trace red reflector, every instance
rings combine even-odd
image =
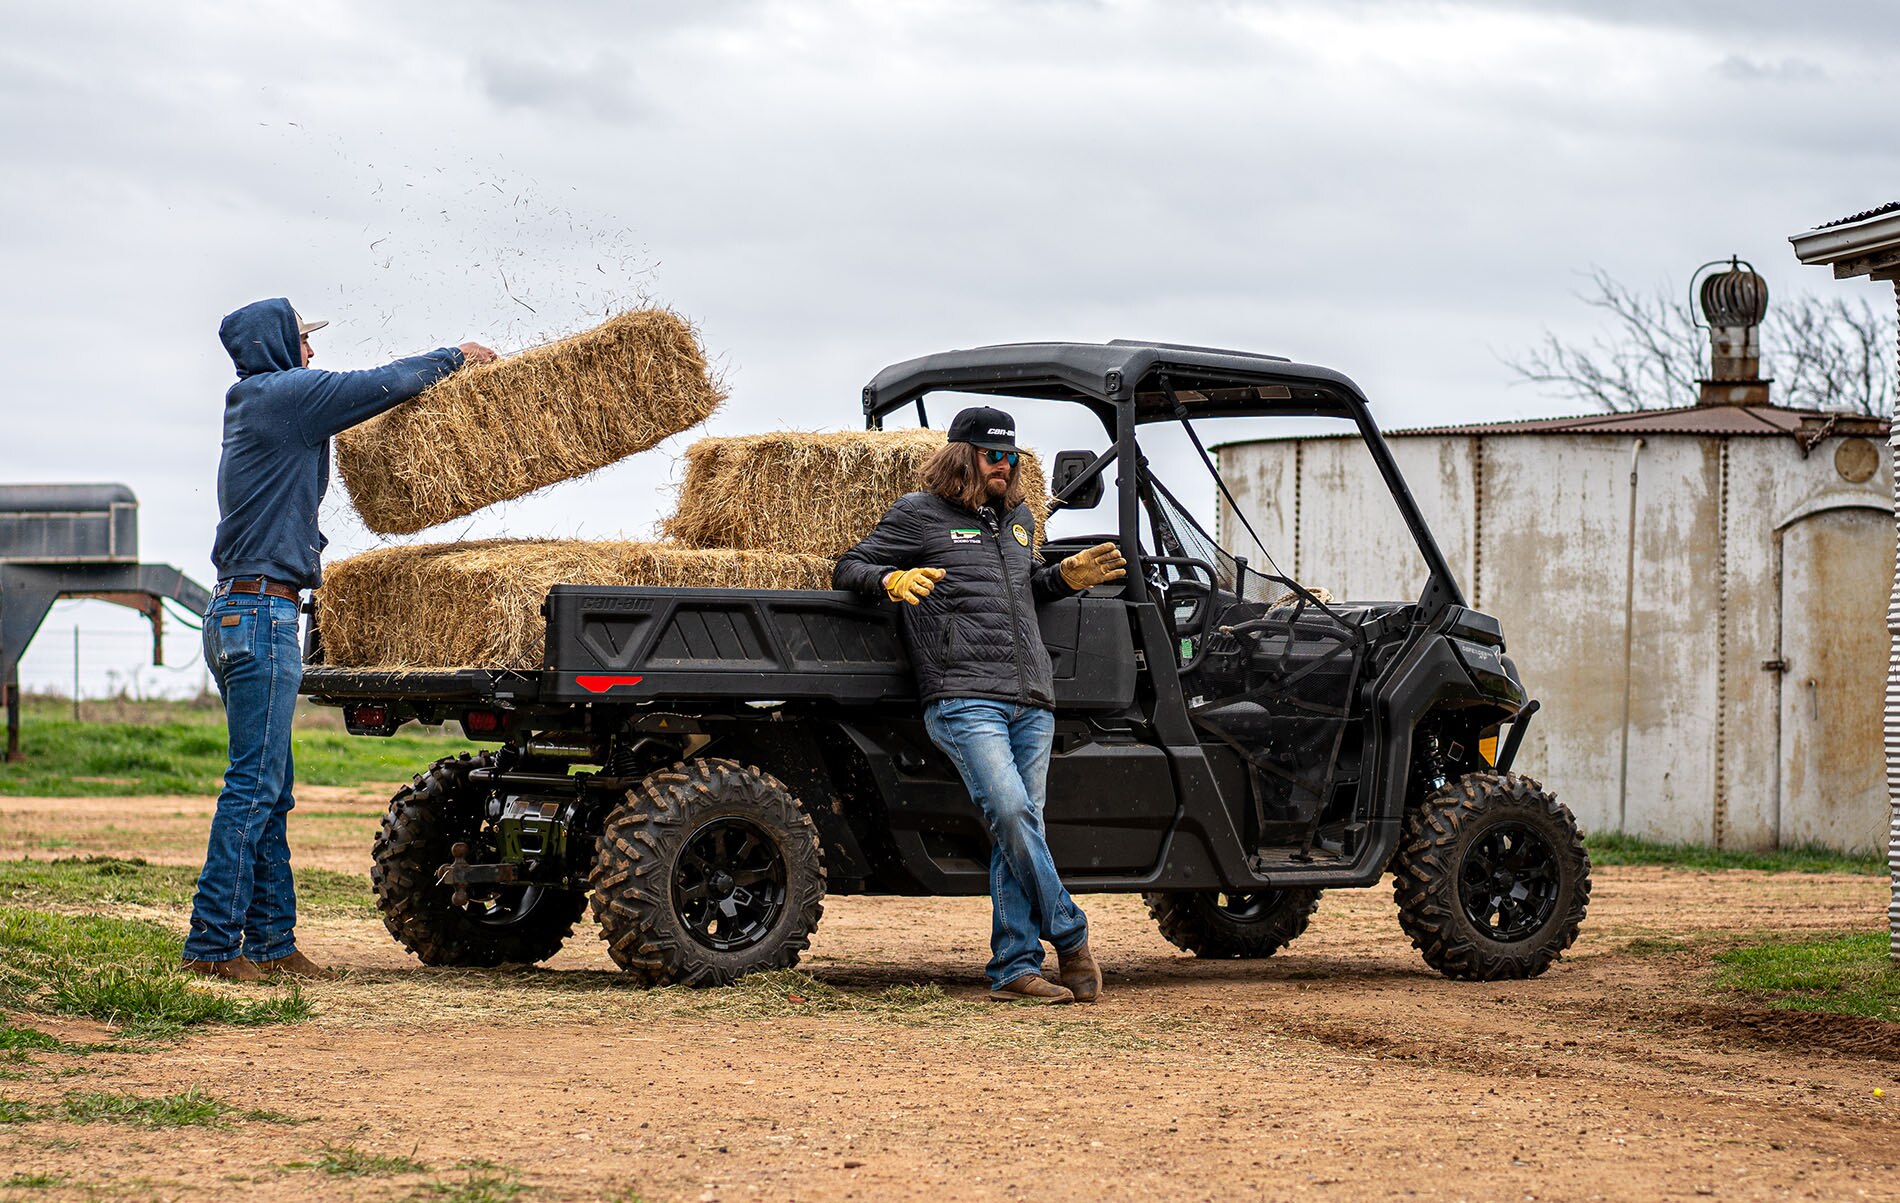
[[[356,725],[370,727],[379,727],[387,724],[388,717],[386,710],[380,707],[361,706],[354,709],[351,713],[352,720]]]
[[[471,732],[491,732],[499,729],[501,722],[500,715],[494,712],[476,710],[465,713],[464,724],[467,730]]]
[[[616,686],[625,685],[636,685],[644,679],[640,675],[578,675],[575,680],[578,686],[591,693],[603,693]]]

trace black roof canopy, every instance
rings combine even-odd
[[[1169,386],[1191,417],[1266,416],[1331,416],[1351,419],[1366,401],[1352,380],[1333,370],[1265,354],[1159,343],[1118,340],[1107,343],[1034,343],[1004,344],[938,353],[894,364],[880,371],[863,391],[863,407],[867,420],[878,426],[885,415],[938,391],[1080,402],[1108,421],[1117,406],[1133,406],[1136,422],[1173,420],[1178,417],[1166,390]]]

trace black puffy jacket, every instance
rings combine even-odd
[[[883,598],[883,578],[893,571],[922,567],[944,568],[947,574],[918,606],[902,605],[902,625],[923,700],[979,697],[1049,708],[1053,706],[1052,669],[1036,616],[1037,604],[1072,594],[1056,566],[1044,566],[1035,549],[1035,519],[1025,504],[1003,514],[999,505],[974,511],[929,492],[914,492],[901,497],[864,539],[842,556],[834,572],[834,587]]]

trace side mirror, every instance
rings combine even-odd
[[[1086,450],[1065,450],[1057,453],[1053,462],[1051,480],[1052,495],[1061,500],[1063,509],[1089,509],[1098,505],[1104,497],[1103,475],[1099,473],[1072,493],[1066,492],[1095,461],[1098,456]]]

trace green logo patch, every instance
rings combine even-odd
[[[975,528],[952,528],[948,531],[952,544],[974,544],[980,540],[980,531]]]

